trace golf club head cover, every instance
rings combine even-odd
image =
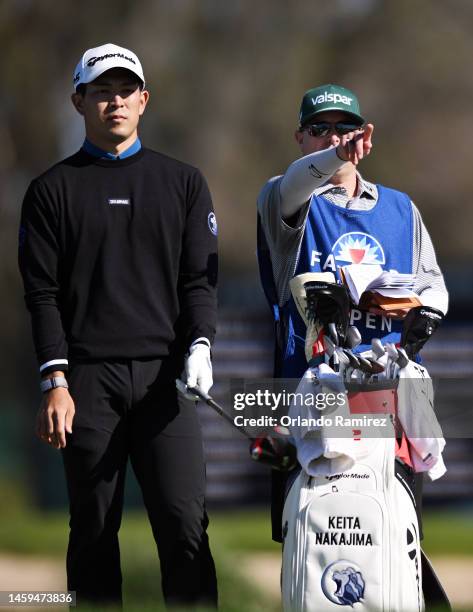
[[[410,359],[417,355],[440,324],[444,316],[442,312],[434,308],[426,306],[419,306],[410,309],[403,322],[403,328],[401,336],[401,346],[404,347]]]
[[[318,281],[313,281],[303,284],[306,291],[307,306],[306,307],[308,320],[313,321],[318,320],[322,325],[326,334],[329,334],[328,327],[329,323],[334,323],[339,338],[333,338],[334,342],[341,346],[343,345],[346,338],[350,315],[350,300],[347,288],[343,285]]]

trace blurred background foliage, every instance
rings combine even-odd
[[[29,180],[54,162],[80,147],[83,125],[69,101],[72,71],[84,49],[110,40],[135,50],[143,61],[151,98],[141,131],[145,144],[200,166],[208,178],[220,219],[222,264],[228,272],[254,274],[254,204],[257,193],[269,176],[282,172],[299,153],[292,138],[302,94],[309,87],[333,80],[357,91],[365,115],[375,123],[375,150],[361,168],[368,178],[406,190],[420,206],[444,265],[460,264],[473,254],[473,244],[469,238],[473,209],[469,204],[471,180],[469,171],[471,110],[473,79],[471,73],[473,4],[468,0],[361,0],[305,1],[261,0],[257,1],[177,0],[58,3],[53,0],[2,0],[0,11],[2,90],[0,101],[3,248],[15,225],[22,194]],[[14,266],[5,280],[16,283]],[[12,243],[1,260],[11,259]]]
[[[223,307],[230,305],[242,309],[264,307],[255,261],[255,200],[262,185],[271,175],[280,174],[299,154],[293,138],[302,92],[314,85],[334,81],[357,91],[364,115],[375,124],[373,153],[360,167],[366,178],[408,192],[417,204],[430,231],[452,295],[450,319],[469,316],[473,296],[471,176],[471,101],[473,97],[472,44],[473,3],[469,0],[292,0],[232,0],[116,0],[112,2],[36,0],[1,0],[0,5],[1,74],[0,103],[0,308],[2,359],[0,380],[5,409],[15,410],[35,371],[29,328],[16,261],[18,222],[22,198],[30,180],[55,162],[80,148],[83,137],[83,124],[70,103],[72,71],[85,48],[112,41],[135,50],[143,62],[151,99],[140,129],[144,144],[200,167],[209,181],[219,221],[221,262],[220,301]]]
[[[0,104],[0,267],[2,342],[7,357],[1,380],[17,379],[30,346],[16,261],[17,227],[22,197],[29,181],[56,161],[77,150],[83,139],[83,127],[69,100],[72,72],[83,50],[110,40],[135,50],[143,61],[151,99],[140,130],[146,145],[201,167],[209,182],[219,219],[222,270],[220,299],[222,304],[251,305],[262,304],[255,263],[255,199],[263,183],[272,175],[279,174],[299,155],[293,137],[302,92],[314,85],[334,81],[358,92],[364,113],[375,125],[374,152],[360,167],[367,178],[408,192],[418,205],[430,231],[453,295],[452,314],[463,315],[472,298],[473,274],[470,263],[473,254],[470,155],[473,38],[469,29],[473,19],[473,3],[469,0],[347,0],[322,1],[246,0],[149,0],[102,2],[3,0],[0,4],[1,75]]]
[[[140,131],[145,144],[200,167],[209,181],[219,221],[221,261],[220,303],[243,309],[263,307],[255,260],[255,202],[259,189],[270,176],[281,173],[299,154],[293,138],[301,96],[310,86],[334,81],[357,91],[364,115],[375,123],[374,151],[360,168],[367,178],[408,192],[420,208],[433,239],[452,294],[451,318],[462,316],[470,310],[473,293],[471,177],[471,101],[473,97],[472,38],[473,3],[468,0],[383,0],[283,1],[153,0],[72,3],[52,0],[3,0],[0,4],[1,75],[0,102],[0,310],[2,352],[1,385],[4,410],[17,411],[33,393],[27,382],[36,378],[29,328],[16,261],[18,222],[22,198],[29,181],[58,160],[80,148],[84,126],[69,101],[72,71],[85,48],[112,41],[135,50],[142,60],[151,97]],[[15,436],[3,430],[3,441],[16,447]]]
[[[361,165],[367,178],[407,191],[420,208],[434,240],[441,262],[453,280],[467,271],[473,248],[469,230],[472,224],[470,150],[473,39],[470,34],[473,6],[469,0],[381,0],[285,1],[151,0],[73,3],[50,0],[3,0],[0,4],[1,67],[0,120],[1,223],[2,321],[9,320],[9,342],[15,344],[24,319],[15,260],[16,234],[21,198],[30,179],[55,162],[79,148],[83,134],[82,122],[69,101],[72,72],[83,50],[110,40],[135,50],[143,61],[151,99],[140,130],[145,144],[199,166],[208,178],[220,222],[223,299],[227,299],[227,285],[256,279],[254,233],[255,198],[267,178],[283,171],[299,154],[292,137],[302,94],[309,87],[333,80],[357,91],[365,114],[375,125],[373,155]]]
[[[22,198],[30,179],[79,148],[84,137],[82,121],[69,102],[74,68],[84,49],[111,41],[136,51],[143,63],[151,98],[141,126],[141,137],[146,145],[200,167],[208,180],[219,220],[221,264],[220,305],[244,311],[264,308],[255,260],[255,201],[260,188],[269,177],[283,172],[299,154],[293,138],[301,97],[306,89],[327,82],[336,82],[358,92],[364,115],[375,124],[373,154],[360,166],[365,178],[408,192],[419,207],[432,237],[451,292],[451,321],[469,317],[473,300],[471,172],[473,20],[472,0],[261,0],[117,0],[113,1],[0,0],[0,142],[0,285],[1,357],[0,474],[3,503],[14,509],[33,502],[31,494],[40,475],[52,490],[42,489],[43,503],[58,485],[54,478],[44,478],[52,453],[32,437],[33,424],[39,398],[36,367],[16,260],[18,224]]]

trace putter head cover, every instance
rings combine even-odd
[[[343,285],[339,285],[335,283],[329,283],[321,281],[311,281],[304,284],[307,299],[306,312],[307,319],[311,322],[317,320],[323,327],[326,334],[328,335],[328,327],[331,323],[335,324],[335,328],[339,338],[332,338],[339,346],[343,346],[345,342],[350,318],[350,300],[347,288]]]
[[[410,359],[419,353],[427,341],[433,334],[440,324],[444,316],[442,312],[434,308],[425,306],[419,306],[410,309],[403,322],[403,328],[401,336],[401,346],[404,347]]]

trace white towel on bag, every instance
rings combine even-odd
[[[432,381],[425,367],[410,360],[406,367],[399,370],[398,403],[398,419],[409,441],[411,458],[415,472],[427,472],[432,481],[438,479],[447,472],[442,454],[446,444],[440,425],[433,409],[434,397]]]
[[[378,438],[364,437],[354,439],[351,430],[347,428],[345,437],[340,437],[341,427],[334,424],[335,415],[345,418],[350,418],[350,413],[343,379],[341,374],[336,372],[326,364],[322,364],[316,368],[310,368],[306,371],[299,384],[296,393],[305,396],[309,394],[333,394],[339,398],[343,395],[344,401],[338,401],[336,406],[319,409],[315,407],[303,405],[299,402],[291,404],[288,415],[292,418],[317,419],[324,416],[326,424],[330,419],[333,424],[294,426],[290,428],[297,451],[298,460],[304,470],[311,476],[331,476],[351,469],[357,461],[367,456],[378,443]]]

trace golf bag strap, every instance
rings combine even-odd
[[[422,584],[426,611],[435,608],[447,612],[451,612],[452,610],[450,602],[446,593],[429,560],[421,547]]]

